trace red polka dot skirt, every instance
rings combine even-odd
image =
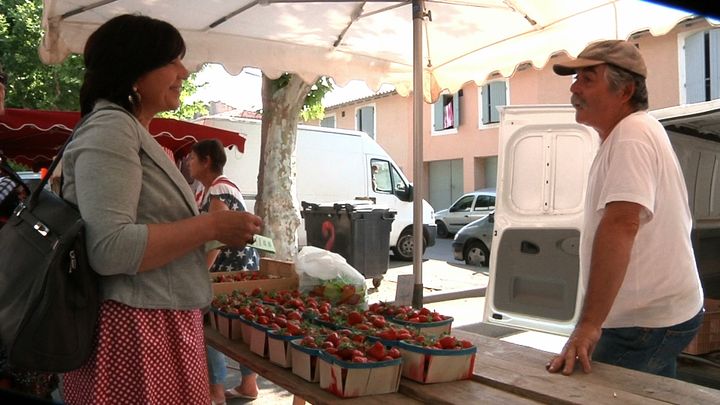
[[[114,301],[106,301],[101,305],[96,338],[96,348],[87,363],[81,368],[65,374],[63,379],[65,402],[70,405],[79,404],[209,404],[210,400],[203,330],[202,315],[199,310],[186,311],[133,308]]]

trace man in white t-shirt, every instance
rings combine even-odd
[[[590,170],[580,248],[581,274],[585,289],[584,305],[578,322],[561,353],[547,364],[548,371],[570,375],[578,361],[585,372],[590,372],[592,360],[670,377],[676,376],[676,356],[688,345],[701,325],[703,296],[690,238],[692,219],[687,199],[688,195],[679,163],[663,126],[647,113],[648,101],[646,84],[647,70],[641,54],[635,45],[626,41],[611,40],[591,44],[582,51],[576,60],[554,65],[553,70],[560,75],[577,75],[571,87],[571,101],[576,110],[576,121],[594,128],[600,136],[602,143]]]

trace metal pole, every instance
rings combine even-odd
[[[423,180],[423,75],[422,52],[422,27],[424,15],[424,0],[413,0],[412,4],[413,22],[413,181],[414,185],[413,198],[413,234],[414,238],[413,261],[414,286],[412,304],[414,308],[421,308],[423,304],[422,258],[423,252]]]

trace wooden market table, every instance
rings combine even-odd
[[[426,403],[441,404],[459,404],[496,403],[514,404],[539,403],[566,404],[654,404],[665,403],[688,404],[720,404],[720,391],[678,380],[658,376],[594,362],[591,375],[578,370],[571,376],[549,373],[543,368],[552,354],[543,351],[456,329],[452,332],[454,336],[472,341],[478,348],[473,378],[469,380],[425,385],[403,378],[398,393],[342,399],[320,388],[318,383],[310,383],[293,374],[291,370],[280,367],[251,352],[248,346],[240,341],[229,340],[210,327],[205,327],[205,334],[207,343],[293,394],[313,404],[390,404],[397,405]]]

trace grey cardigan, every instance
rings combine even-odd
[[[138,269],[146,248],[148,233],[147,224],[167,223],[199,215],[193,194],[182,175],[157,142],[134,117],[121,111],[108,109],[96,112],[77,129],[63,156],[63,197],[77,205],[86,225],[89,262],[94,270],[101,275],[101,295],[104,300],[114,300],[136,308],[171,309],[183,310],[203,308],[209,305],[212,296],[204,250],[200,247],[160,268],[140,273]],[[110,106],[119,107],[102,99],[97,103],[95,110]]]

